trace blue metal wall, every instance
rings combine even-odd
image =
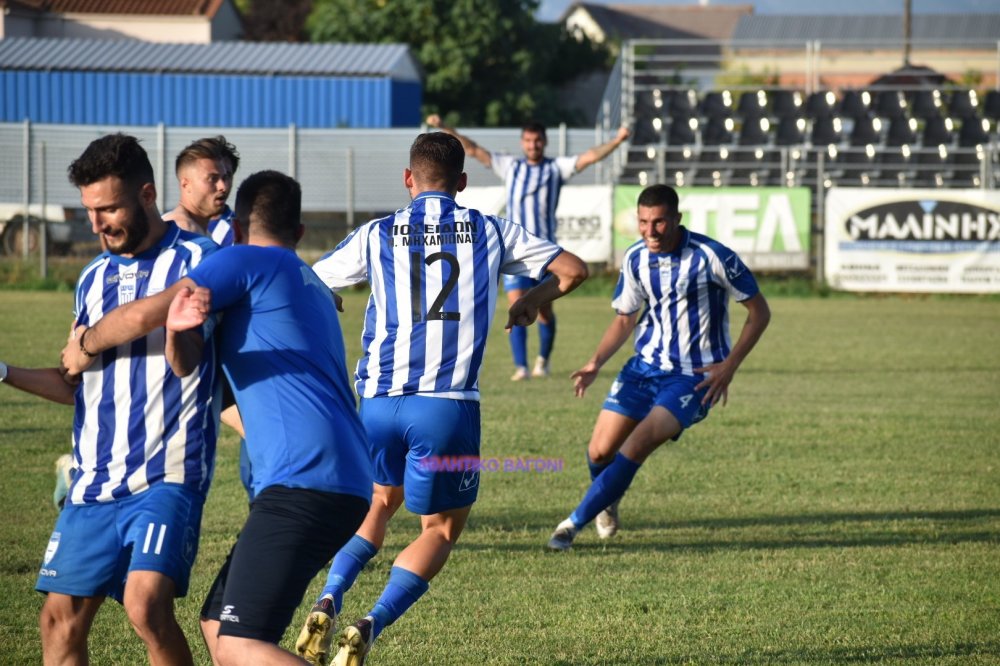
[[[19,122],[26,119],[39,123],[120,125],[156,125],[235,127],[284,127],[293,123],[302,128],[358,127],[364,128],[415,127],[421,124],[422,87],[419,83],[394,81],[384,78],[356,77],[349,78],[121,73],[114,72],[2,70],[0,74],[0,122]]]

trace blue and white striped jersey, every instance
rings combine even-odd
[[[217,217],[210,220],[207,229],[208,235],[221,247],[228,247],[235,244],[235,239],[232,221],[235,216],[234,212],[227,204],[222,213]]]
[[[217,385],[214,345],[206,343],[200,370],[185,378],[175,377],[164,357],[165,330],[161,327],[147,336],[103,352],[85,372],[76,391],[73,441],[78,473],[69,492],[69,501],[75,504],[106,502],[140,493],[158,482],[180,483],[198,492],[207,493],[213,470],[218,419],[218,400],[213,400]],[[187,273],[218,246],[208,238],[179,229],[171,222],[160,244],[135,257],[127,258],[104,252],[82,271],[76,287],[75,314],[78,323],[91,327],[108,312],[135,299],[158,293]]]
[[[645,362],[672,374],[694,375],[693,369],[724,360],[730,351],[728,304],[730,296],[739,302],[751,298],[759,291],[755,278],[736,253],[719,242],[681,227],[682,240],[674,253],[651,253],[640,239],[626,250],[612,305],[619,314],[631,314],[646,306],[633,334],[636,354]]]
[[[512,221],[523,226],[532,234],[551,241],[556,242],[556,210],[562,185],[575,174],[577,156],[546,158],[536,165],[530,165],[524,157],[519,158],[510,154],[490,152],[492,170],[504,180],[506,189],[506,217]]]
[[[362,398],[416,394],[448,398],[479,400],[478,377],[497,298],[499,274],[524,275],[540,280],[549,264],[561,251],[560,247],[526,232],[524,228],[509,221],[458,206],[452,197],[440,192],[424,192],[407,207],[385,218],[372,220],[356,230],[314,265],[314,269],[326,285],[336,290],[368,279],[372,289],[367,309],[362,340],[363,354],[356,369],[356,390]]]

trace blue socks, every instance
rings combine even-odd
[[[403,568],[394,566],[391,570],[388,582],[382,594],[369,614],[374,620],[372,628],[372,639],[378,636],[384,628],[391,624],[405,613],[429,588],[429,583],[417,575]]]
[[[556,318],[553,316],[550,322],[546,324],[538,320],[537,325],[539,330],[540,344],[539,356],[548,360],[552,352],[556,331]]]
[[[513,326],[510,331],[509,338],[514,362],[515,366],[523,367],[527,368],[527,331],[526,327],[520,326]]]
[[[342,608],[343,595],[353,584],[366,563],[376,555],[379,550],[370,542],[356,534],[335,555],[325,586],[320,596],[333,595],[335,609],[338,614]]]
[[[603,471],[609,467],[613,463],[596,463],[590,460],[589,456],[588,454],[587,461],[591,480],[594,481]]]
[[[571,515],[570,519],[576,528],[580,529],[594,519],[599,513],[625,493],[641,465],[632,461],[618,453],[612,463],[593,481],[584,498]]]

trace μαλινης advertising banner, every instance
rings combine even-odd
[[[827,193],[826,206],[824,264],[825,279],[832,288],[849,291],[977,293],[1000,292],[1000,192],[983,190],[897,190],[850,188],[833,188]]]
[[[807,188],[733,187],[729,188],[677,188],[682,225],[691,231],[707,235],[734,250],[752,270],[808,270],[810,263],[811,194]],[[639,186],[617,186],[614,195],[614,235],[615,259],[618,264],[625,249],[638,239],[637,199],[643,188]]]

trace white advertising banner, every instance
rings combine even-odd
[[[612,245],[612,187],[608,185],[567,185],[562,188],[557,209],[557,242],[567,250],[575,254],[587,263],[605,263],[611,261]],[[505,216],[505,188],[501,186],[470,187],[459,193],[456,199],[459,204],[489,214]]]
[[[918,189],[904,190],[848,188],[832,188],[827,195],[826,204],[824,270],[826,280],[833,288],[854,291],[976,293],[1000,292],[1000,191]]]

